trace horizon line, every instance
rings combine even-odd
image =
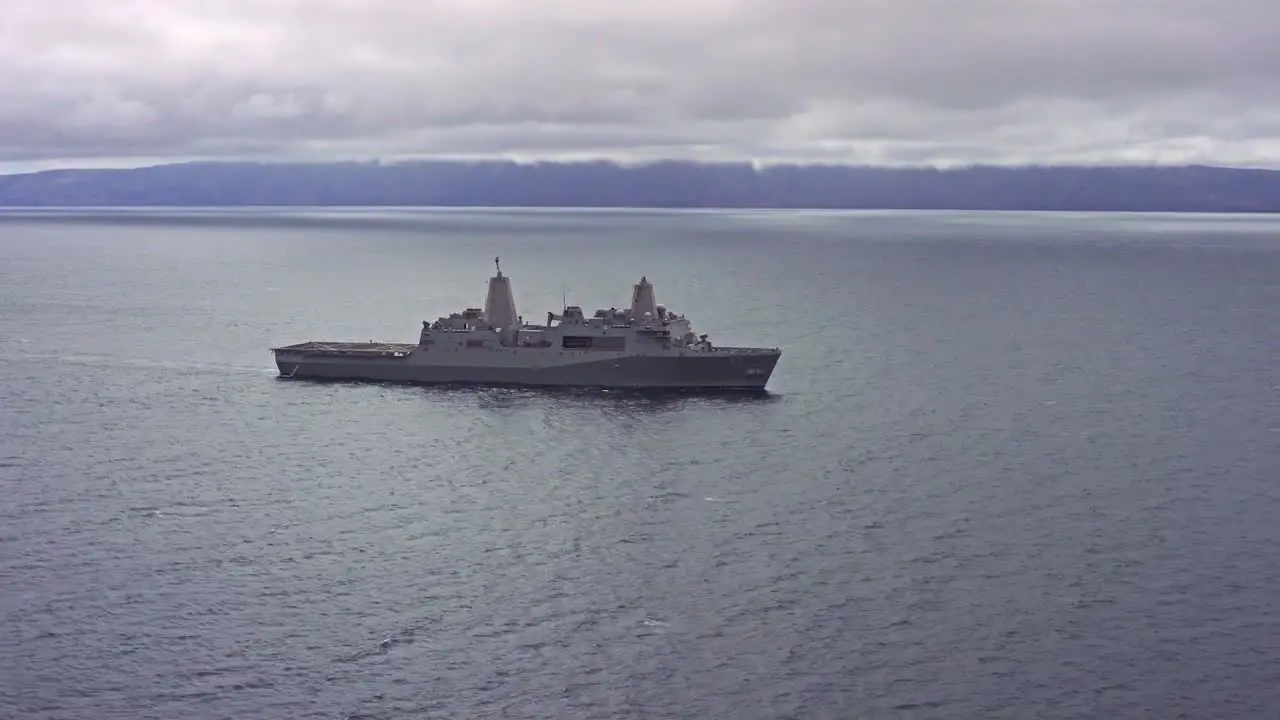
[[[180,166],[202,165],[278,167],[361,165],[384,167],[431,164],[475,165],[496,164],[523,166],[559,165],[564,166],[604,165],[627,169],[642,168],[663,165],[680,165],[710,167],[747,166],[757,172],[771,168],[812,168],[896,171],[929,171],[942,173],[972,170],[1087,169],[1215,169],[1262,172],[1280,172],[1280,167],[1211,162],[1123,161],[1093,162],[1039,161],[944,163],[879,163],[820,160],[783,160],[748,158],[715,160],[672,157],[625,159],[609,157],[518,157],[496,155],[492,156],[441,156],[393,158],[291,159],[215,158],[192,158],[104,164],[83,160],[64,165],[55,161],[51,168],[46,161],[24,161],[0,162],[0,178],[66,172],[111,172],[144,170]],[[26,169],[6,169],[10,166],[32,165]]]
[[[1280,212],[1266,211],[1190,210],[1106,210],[1082,209],[878,208],[778,207],[699,206],[695,207],[648,206],[494,205],[245,205],[81,205],[0,206],[0,216],[9,215],[19,216],[24,213],[113,212],[161,211],[172,213],[199,211],[228,211],[233,212],[256,211],[341,211],[400,210],[438,212],[489,212],[500,211],[533,212],[552,211],[609,213],[614,212],[676,213],[684,214],[715,213],[855,214],[872,215],[898,214],[1069,215],[1124,215],[1147,216],[1168,215],[1221,216],[1234,219],[1252,217],[1274,220]]]

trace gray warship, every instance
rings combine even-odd
[[[695,334],[687,317],[656,303],[653,285],[643,276],[633,287],[630,308],[598,310],[588,318],[579,306],[565,304],[561,313],[548,312],[545,325],[527,324],[517,312],[510,281],[495,258],[495,275],[489,278],[484,308],[468,308],[432,322],[424,321],[417,344],[310,341],[271,349],[282,378],[379,381],[425,384],[454,384],[670,390],[764,390],[782,353],[779,348],[717,347],[704,335]]]

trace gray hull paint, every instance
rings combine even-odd
[[[694,389],[763,390],[781,355],[775,351],[763,350],[749,353],[711,353],[680,356],[629,356],[540,368],[428,365],[411,362],[412,355],[399,358],[358,358],[315,355],[292,358],[277,356],[277,365],[282,376],[297,379],[354,380],[428,384],[460,384],[653,389]]]

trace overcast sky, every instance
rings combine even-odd
[[[0,0],[0,168],[140,163],[191,158],[330,159],[458,156],[751,159],[875,163],[1188,161],[1280,166],[1280,0]]]

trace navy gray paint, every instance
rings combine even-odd
[[[357,380],[434,384],[480,384],[557,387],[600,387],[607,388],[764,390],[781,355],[780,350],[723,348],[709,352],[679,356],[625,356],[535,368],[428,364],[419,361],[424,351],[409,345],[408,355],[377,357],[343,356],[325,352],[291,351],[284,347],[276,350],[276,362],[282,376],[297,379]]]
[[[273,349],[281,376],[296,379],[355,380],[430,384],[462,384],[649,389],[764,390],[782,354],[779,348],[714,347],[705,335],[694,334],[687,319],[656,303],[653,287],[644,277],[633,288],[631,308],[600,310],[588,319],[577,306],[567,306],[561,314],[548,313],[547,325],[526,324],[516,313],[510,280],[499,271],[490,280],[484,309],[473,308],[424,324],[418,344],[330,342],[312,341]]]

